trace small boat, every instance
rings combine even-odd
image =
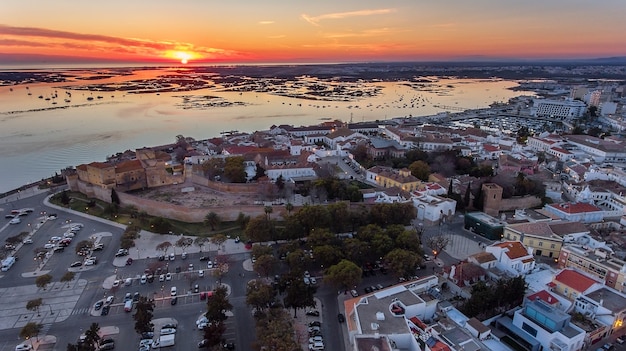
[[[87,100],[90,101],[94,99],[94,98],[90,96],[91,97],[87,97]]]
[[[37,97],[40,99],[43,99],[43,96],[41,95]]]

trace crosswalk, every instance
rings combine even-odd
[[[78,315],[87,314],[89,312],[90,308],[86,307],[85,308],[81,308],[72,310],[71,316],[72,315]]]
[[[45,323],[41,325],[43,326],[42,327],[40,331],[40,335],[47,335],[47,334],[51,327],[53,323]]]

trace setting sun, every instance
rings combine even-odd
[[[180,58],[182,64],[187,64],[189,59],[191,58],[191,55],[189,53],[183,52],[178,52],[177,55],[178,58]]]

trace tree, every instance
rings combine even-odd
[[[245,183],[247,179],[247,176],[245,171],[244,158],[240,156],[236,156],[234,157],[229,157],[225,159],[224,170],[224,178],[229,181],[233,183]]]
[[[421,263],[421,257],[415,252],[410,251],[402,249],[395,249],[384,256],[384,261],[391,271],[398,277],[409,277],[413,275]]]
[[[154,300],[149,299],[145,296],[141,296],[137,302],[136,307],[136,311],[133,317],[135,321],[135,328],[136,332],[140,334],[146,332],[152,331],[154,326],[152,322],[153,316],[154,304]]]
[[[294,318],[297,318],[297,310],[308,307],[315,307],[316,304],[314,300],[315,287],[305,284],[301,274],[291,276],[290,283],[287,287],[286,294],[283,300],[286,307],[294,309]]]
[[[273,207],[271,206],[265,206],[264,209],[265,214],[268,221],[270,220],[270,216],[273,211]]]
[[[45,290],[47,286],[52,280],[52,276],[48,274],[44,274],[36,278],[35,281],[37,287],[42,288]]]
[[[179,247],[185,252],[188,247],[192,245],[194,241],[192,238],[181,236],[182,237],[178,239],[175,244],[178,248]]]
[[[324,280],[338,288],[352,289],[355,286],[359,284],[362,278],[362,269],[352,262],[344,259],[337,264],[329,267],[325,273]]]
[[[206,243],[208,240],[208,238],[204,236],[199,236],[194,239],[194,244],[200,248],[201,252],[203,251],[203,247]]]
[[[287,210],[288,214],[291,214],[291,212],[294,208],[294,205],[289,202],[285,205],[285,209]]]
[[[344,254],[340,248],[333,245],[324,245],[320,246],[315,246],[313,249],[314,256],[316,259],[322,266],[329,267],[340,262],[344,258]]]
[[[67,282],[69,288],[69,282],[71,282],[74,278],[76,273],[68,271],[61,277],[60,282],[65,283],[63,282]]]
[[[426,162],[419,160],[421,161],[416,161],[410,164],[408,168],[411,172],[412,175],[423,181],[428,181],[428,177],[430,176],[430,171],[431,173],[430,167]]]
[[[471,192],[471,182],[468,182],[468,183],[464,196],[464,204],[466,208],[470,206]]]
[[[164,256],[165,255],[166,255],[168,250],[172,247],[172,243],[168,241],[166,241],[157,245],[156,248],[157,251],[162,251]]]
[[[265,310],[274,300],[275,295],[275,291],[270,285],[266,284],[259,280],[252,280],[247,284],[246,302],[249,306],[253,307],[257,310]]]
[[[214,322],[224,321],[227,318],[225,312],[232,310],[233,306],[230,303],[227,298],[227,287],[221,286],[214,290],[213,294],[211,298],[207,299],[207,309],[206,316],[209,321]]]
[[[20,338],[27,340],[37,336],[43,327],[42,324],[37,323],[33,322],[29,322],[21,328],[20,333],[20,335],[19,333]]]
[[[101,338],[99,332],[100,332],[100,328],[98,324],[99,323],[92,323],[89,328],[85,331],[85,339],[84,344],[92,346],[94,351]]]
[[[227,239],[227,238],[224,234],[220,233],[219,234],[215,234],[210,240],[212,244],[216,245],[218,252],[219,250]]]
[[[121,205],[120,204],[120,199],[115,189],[111,189],[111,203],[117,206]]]
[[[36,299],[35,299],[27,301],[26,308],[27,310],[32,311],[36,311],[38,316],[40,316],[39,309],[43,304],[43,302],[42,298],[38,298]]]
[[[221,221],[219,215],[211,210],[205,217],[204,221],[204,225],[207,226],[211,227],[211,230],[214,231],[215,227],[219,225]]]
[[[71,200],[68,194],[68,191],[66,190],[62,192],[60,198],[61,203],[65,205],[69,205],[69,204]]]
[[[266,219],[264,215],[259,215],[249,221],[244,232],[247,238],[255,242],[263,242],[270,241],[272,237],[272,223]]]
[[[258,273],[259,275],[264,277],[268,277],[273,270],[277,262],[276,258],[272,255],[263,255],[259,257],[256,257],[256,261],[253,265],[254,271]]]
[[[423,230],[423,228],[417,227],[416,231],[412,231],[406,230],[401,233],[396,237],[394,247],[417,253],[421,252],[420,245],[421,247],[421,239],[420,237],[421,233],[418,234],[417,230]]]
[[[216,350],[215,346],[220,345],[223,341],[223,335],[226,330],[226,327],[223,321],[213,321],[206,326],[203,331],[203,336],[207,343],[208,347],[212,350]]]
[[[239,226],[241,229],[245,229],[247,225],[250,220],[250,216],[246,216],[243,212],[239,212],[239,213],[235,221]]]
[[[426,243],[428,247],[430,247],[433,251],[434,258],[437,258],[440,253],[444,250],[450,242],[450,240],[448,237],[441,235],[438,235],[428,238]]]

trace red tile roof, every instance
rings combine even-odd
[[[586,203],[559,203],[557,204],[551,204],[547,205],[557,210],[569,214],[585,213],[592,212],[597,212],[602,210],[596,206]]]
[[[590,288],[596,281],[575,270],[571,269],[565,269],[554,277],[554,281],[558,282],[569,287],[578,292],[583,292]]]
[[[498,146],[494,146],[489,144],[483,144],[483,147],[485,151],[490,152],[500,151],[500,148]]]
[[[542,300],[547,303],[553,305],[559,303],[559,300],[547,291],[546,290],[542,290],[538,292],[528,296],[528,300],[534,300],[538,299]]]
[[[506,254],[510,259],[516,259],[530,255],[527,250],[520,241],[506,241],[508,242],[497,243],[493,245],[505,249],[509,248]]]

